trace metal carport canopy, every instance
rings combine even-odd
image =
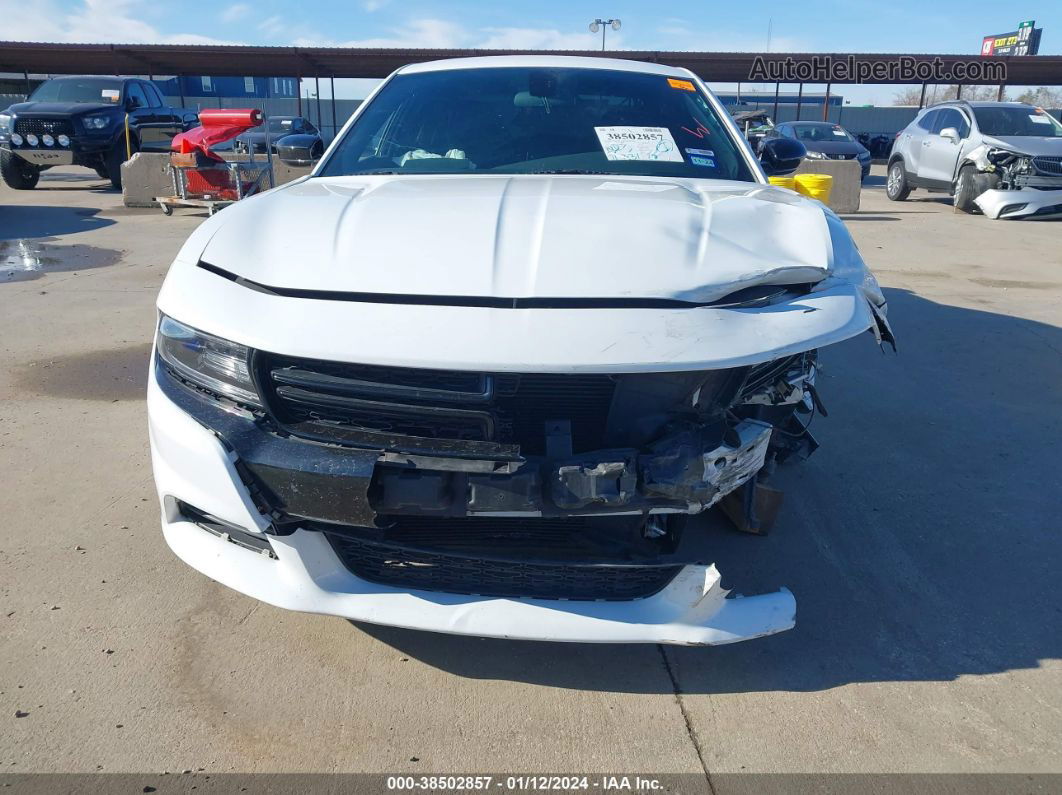
[[[817,58],[846,59],[851,56],[864,63],[892,62],[904,56],[924,63],[939,59],[948,68],[956,62],[1001,61],[1006,63],[1008,85],[1062,85],[1062,56],[1025,56],[989,58],[974,55],[827,53],[723,53],[719,52],[542,50],[327,48],[209,45],[66,44],[62,43],[0,42],[0,72],[55,74],[122,74],[293,77],[320,76],[382,78],[404,64],[440,59],[486,55],[541,54],[622,58],[686,67],[710,82],[750,82],[750,76],[755,58],[762,56],[773,61],[790,58],[799,63],[810,63]],[[866,79],[864,83],[917,82],[883,79]],[[832,81],[835,85],[860,82],[854,79]],[[969,80],[966,84],[997,82]]]

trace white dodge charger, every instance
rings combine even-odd
[[[796,602],[788,590],[736,598],[722,587],[699,514],[720,502],[741,529],[762,531],[776,505],[765,477],[778,463],[808,455],[817,446],[805,427],[821,403],[815,389],[816,350],[869,330],[878,342],[891,341],[883,297],[841,221],[825,205],[769,184],[766,176],[794,170],[803,147],[785,138],[766,142],[758,162],[719,102],[689,70],[619,60],[524,56],[463,59],[406,66],[388,78],[358,110],[309,176],[237,204],[204,222],[180,249],[158,298],[159,320],[149,386],[150,440],[165,539],[179,557],[216,581],[277,606],[389,625],[484,636],[572,641],[719,644],[792,628]]]

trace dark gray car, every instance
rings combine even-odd
[[[247,153],[252,151],[257,154],[266,152],[267,129],[271,149],[276,153],[277,140],[293,134],[317,136],[320,140],[320,132],[307,118],[295,116],[271,116],[263,126],[242,134],[233,141],[233,151],[240,153]],[[323,140],[321,149],[323,152]]]
[[[840,125],[828,122],[797,121],[778,124],[772,134],[799,140],[807,150],[806,159],[857,160],[861,167],[861,179],[866,179],[870,172],[872,158],[870,152]]]

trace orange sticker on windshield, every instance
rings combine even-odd
[[[696,91],[693,83],[687,80],[668,78],[669,85],[673,88],[688,91]]]

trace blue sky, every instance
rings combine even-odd
[[[908,0],[804,0],[794,3],[675,0],[666,4],[612,0],[510,0],[506,3],[432,2],[425,0],[227,0],[190,4],[149,0],[0,0],[1,39],[44,41],[148,43],[224,43],[325,46],[584,48],[600,46],[600,39],[586,29],[590,20],[598,16],[619,17],[624,25],[618,33],[609,32],[609,48],[644,49],[764,51],[771,26],[771,51],[825,51],[978,53],[982,36],[1014,30],[1020,21],[1033,18],[1044,31],[1041,53],[1062,53],[1062,1],[1044,0],[1012,4],[991,0],[964,0],[958,4]],[[888,101],[894,89],[865,87],[845,91],[855,102]],[[357,94],[361,84],[347,83],[341,94]]]

